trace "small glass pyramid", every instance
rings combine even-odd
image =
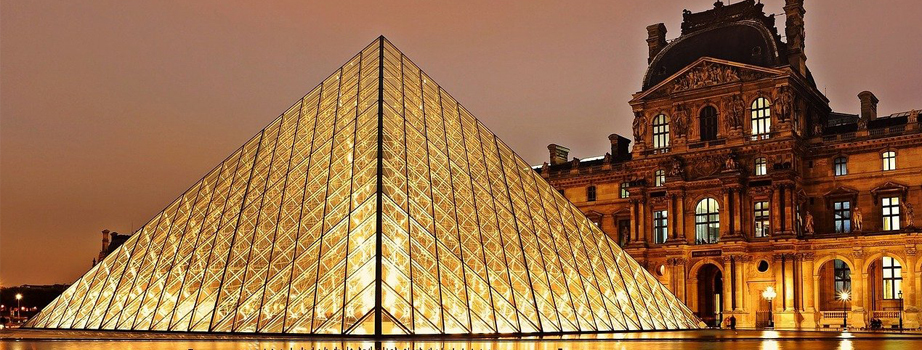
[[[528,166],[525,162],[382,36],[373,42],[201,179],[26,324],[32,328],[197,332],[396,335],[403,334],[527,334],[699,328],[695,315]]]

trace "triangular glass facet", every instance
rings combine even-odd
[[[414,334],[519,334],[697,328],[699,324],[688,308],[624,252],[443,89],[382,37],[370,44],[190,188],[27,323],[26,327],[146,331],[393,335]]]

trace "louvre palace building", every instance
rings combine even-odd
[[[550,161],[534,169],[711,326],[734,317],[738,327],[816,328],[849,326],[862,328],[879,319],[885,328],[904,323],[904,327],[919,327],[922,316],[922,272],[920,216],[913,208],[922,206],[922,131],[918,109],[884,116],[877,113],[878,98],[870,91],[857,92],[861,111],[833,112],[806,64],[803,0],[786,0],[783,27],[777,26],[775,16],[765,14],[763,4],[748,0],[728,5],[717,2],[712,9],[694,13],[685,10],[679,37],[667,42],[664,24],[648,25],[649,64],[640,89],[629,102],[633,112],[633,147],[628,138],[611,134],[611,153],[587,159],[569,159],[567,147],[549,144]]]

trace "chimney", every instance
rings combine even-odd
[[[550,156],[550,165],[556,165],[566,163],[568,159],[569,148],[554,144],[549,144],[548,148]]]
[[[860,101],[861,106],[860,119],[865,120],[875,120],[877,117],[877,104],[879,101],[873,93],[869,91],[863,91],[858,94]]]
[[[108,230],[103,230],[102,233],[102,252],[105,252],[107,249],[110,241],[109,236],[110,231]]]
[[[785,32],[787,40],[788,61],[793,70],[797,72],[802,76],[806,77],[806,64],[805,66],[806,57],[804,52],[805,44],[804,15],[805,11],[803,6],[804,0],[785,0],[785,4],[784,9],[786,18],[785,27]]]
[[[611,152],[613,161],[618,162],[630,159],[629,146],[630,140],[617,134],[612,134],[608,136],[611,143]]]
[[[665,37],[667,30],[663,23],[658,23],[646,27],[648,33],[647,44],[648,42],[649,52],[648,63],[652,62],[653,58],[667,45]]]

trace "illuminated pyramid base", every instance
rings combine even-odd
[[[382,37],[376,40],[221,163],[134,234],[125,244],[88,272],[26,325],[35,328],[313,334],[521,334],[698,328],[692,313],[464,108]]]

